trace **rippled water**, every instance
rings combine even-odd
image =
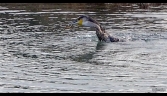
[[[135,6],[131,8],[125,6],[117,9],[113,9],[106,7],[97,9],[99,5],[84,5],[87,7],[72,8],[65,4],[64,5],[55,4],[51,5],[47,8],[36,9],[36,7],[25,7],[28,5],[20,6],[16,5],[10,6],[1,4],[0,7],[0,64],[0,92],[75,92],[143,92],[147,93],[154,92],[167,92],[167,42],[167,6],[165,5],[157,7],[152,7],[148,9],[139,9]],[[105,27],[109,34],[126,40],[126,42],[119,42],[109,43],[99,42],[93,29],[85,27],[75,27],[72,29],[67,29],[65,28],[68,23],[82,14],[88,15],[94,18]]]

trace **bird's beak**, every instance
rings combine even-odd
[[[76,20],[72,20],[74,21],[70,22],[68,26],[67,27],[67,28],[71,28],[72,26],[77,24],[79,22]]]
[[[74,20],[70,23],[73,25],[76,25],[78,22],[78,20]]]

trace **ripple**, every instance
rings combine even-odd
[[[128,10],[121,9],[99,8],[92,9],[90,5],[85,5],[89,9],[79,9],[81,12],[69,10],[65,11],[63,5],[56,9],[50,7],[54,6],[49,4],[49,8],[44,8],[40,10],[36,9],[21,8],[22,10],[15,8],[0,7],[0,12],[1,16],[0,23],[0,49],[1,47],[0,54],[0,72],[0,92],[14,92],[18,93],[33,92],[80,92],[138,92],[151,93],[166,92],[167,85],[166,78],[166,67],[167,57],[166,48],[167,44],[166,41],[167,37],[166,30],[166,20],[165,16],[166,9],[156,8],[152,8],[148,10],[134,8],[132,11],[127,9],[131,6],[126,6],[120,7]],[[116,42],[111,43],[99,42],[93,29],[85,27],[78,27],[76,26],[72,29],[65,29],[66,25],[73,19],[82,14],[89,15],[94,18],[105,27],[107,32],[115,37],[126,39],[126,42]]]

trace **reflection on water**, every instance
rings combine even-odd
[[[167,7],[165,4],[158,6],[152,6],[148,9],[139,9],[138,4],[117,7],[112,4],[89,4],[85,3],[81,4],[73,4],[69,3],[53,4],[8,4],[4,3],[0,5],[0,57],[0,92],[147,92],[166,92],[167,87],[166,84],[167,74],[166,70],[167,54],[166,42],[167,36],[166,32],[167,28],[166,26],[167,22],[166,15]],[[96,36],[95,31],[90,28],[76,26],[72,29],[67,29],[66,27],[72,20],[83,14],[89,15],[94,18],[105,27],[106,31],[113,36],[128,40],[125,42],[115,42],[111,43],[99,42]]]
[[[104,50],[105,44],[106,43],[102,42],[99,41],[96,46],[96,50],[92,52],[87,53],[82,55],[76,56],[78,57],[74,56],[71,56],[72,60],[80,62],[83,62],[90,63],[90,60],[94,58],[92,57],[97,53],[99,52],[97,51],[101,51]],[[92,61],[91,63],[93,63]]]

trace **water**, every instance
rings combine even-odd
[[[101,92],[142,92],[146,93],[167,92],[167,49],[167,18],[166,14],[167,10],[167,6],[163,5],[158,7],[152,7],[148,9],[140,9],[136,6],[131,7],[125,6],[113,9],[109,7],[110,4],[99,5],[83,4],[79,5],[75,4],[35,4],[31,6],[28,4],[1,4],[0,7],[0,64],[0,92],[52,92]],[[94,18],[105,27],[109,34],[126,40],[126,42],[119,42],[109,43],[99,42],[93,29],[85,27],[78,27],[76,26],[72,29],[67,29],[66,27],[70,21],[83,14],[89,15]]]

